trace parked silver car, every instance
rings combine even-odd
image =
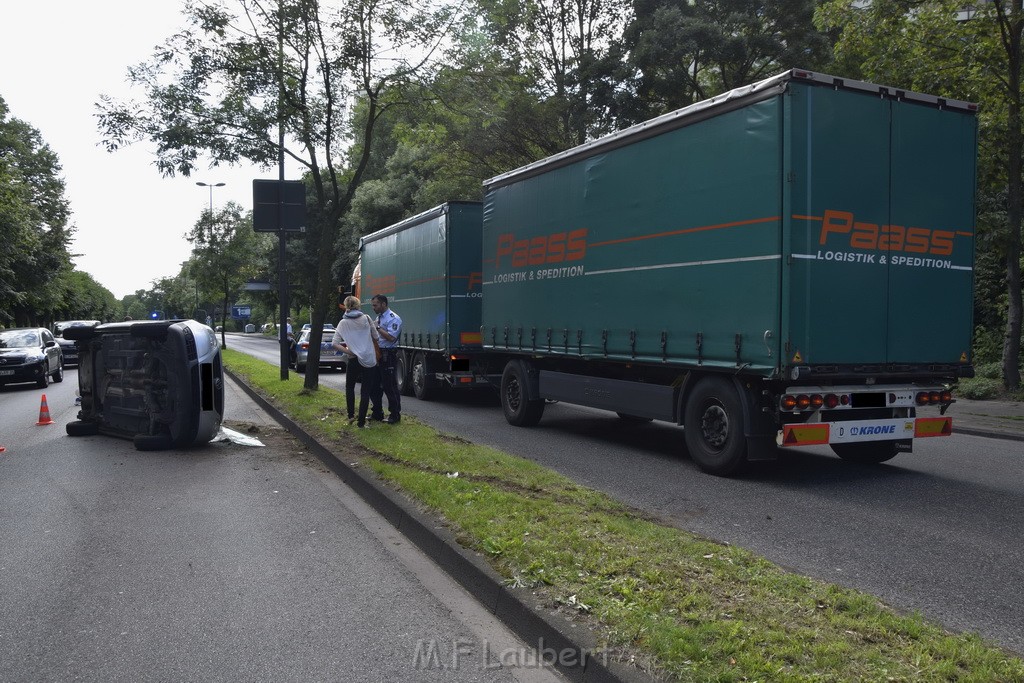
[[[34,382],[42,389],[48,387],[51,379],[55,382],[62,382],[64,364],[63,353],[52,333],[47,328],[14,328],[0,331],[0,384]]]
[[[335,330],[334,326],[326,323],[323,328],[323,334],[321,342],[320,359],[319,363],[320,367],[334,368],[340,370],[345,370],[347,362],[347,355],[332,348],[332,341]],[[296,345],[296,353],[295,368],[297,372],[306,372],[309,349],[309,339],[311,332],[311,328],[304,328],[301,333]]]

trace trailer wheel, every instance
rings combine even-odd
[[[424,353],[419,352],[414,355],[412,364],[411,381],[413,394],[418,400],[429,401],[436,397],[437,393],[437,383],[429,374],[427,368],[427,360]]]
[[[837,456],[846,461],[864,464],[878,464],[890,460],[898,454],[897,441],[879,441],[875,442],[850,443],[846,444],[832,444],[831,447]]]
[[[720,377],[705,377],[699,381],[686,402],[684,424],[685,443],[692,459],[704,471],[711,474],[726,476],[737,474],[746,466],[746,447],[743,411],[741,400],[731,382]]]
[[[543,399],[528,399],[527,386],[527,369],[524,363],[520,361],[511,361],[506,366],[502,374],[500,396],[503,412],[508,423],[514,426],[532,426],[537,424],[543,415],[545,404]]]
[[[408,371],[408,358],[405,351],[399,351],[397,355],[395,372],[396,374],[396,383],[400,394],[406,396],[413,396],[413,386]]]

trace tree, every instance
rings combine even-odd
[[[613,107],[621,123],[636,123],[796,67],[814,69],[831,57],[830,39],[813,25],[815,0],[781,0],[774,2],[751,2],[747,0],[699,0],[683,3],[672,0],[637,0],[633,19],[626,28],[617,49],[625,69],[621,77],[626,87],[620,90]]]
[[[0,321],[18,325],[40,324],[51,317],[60,304],[59,276],[72,270],[69,248],[74,229],[69,225],[70,209],[64,194],[64,183],[58,158],[43,140],[38,130],[18,119],[9,117],[9,111],[4,100],[0,97],[0,243],[4,244],[0,252]]]
[[[549,131],[555,135],[550,141],[538,141],[548,155],[578,145],[609,131],[609,124],[603,104],[594,92],[606,75],[611,38],[619,36],[630,13],[630,3],[624,0],[477,0],[483,34],[487,37],[486,46],[492,49],[492,58],[516,71],[520,85],[547,109],[558,127]],[[468,30],[465,35],[474,38],[468,47],[479,48],[478,36]]]
[[[190,26],[167,40],[149,62],[129,70],[129,80],[146,91],[144,103],[120,103],[105,97],[100,104],[99,124],[109,150],[141,139],[156,143],[158,169],[165,174],[190,174],[205,154],[216,164],[247,160],[270,167],[280,154],[303,166],[309,191],[309,233],[318,236],[311,250],[317,254],[316,289],[313,295],[313,355],[318,356],[322,326],[328,306],[334,306],[333,268],[340,220],[365,176],[378,120],[388,108],[402,103],[401,97],[391,96],[430,60],[449,23],[449,12],[422,5],[416,9],[401,0],[342,0],[330,6],[317,0],[239,0],[218,5],[188,4],[185,13]],[[317,357],[312,357],[305,381],[306,389],[318,388]],[[353,128],[352,110],[357,100],[367,111],[359,132]],[[283,125],[285,144],[278,144],[278,125]],[[358,133],[359,148],[345,151]]]
[[[221,302],[222,347],[226,347],[226,338],[223,330],[227,325],[228,309],[241,293],[245,283],[259,271],[262,254],[267,250],[269,235],[253,232],[251,213],[247,215],[237,203],[231,202],[215,213],[205,210],[187,237],[193,248],[192,272],[202,288],[217,292]],[[173,290],[179,280],[173,279],[165,286],[165,307],[171,300],[171,294],[167,290]]]
[[[978,220],[979,245],[997,249],[1004,260],[1007,298],[1002,357],[1003,384],[1007,389],[1019,388],[1022,323],[1021,247],[1024,216],[1024,149],[1021,108],[1022,34],[1024,27],[1022,0],[993,0],[974,6],[961,0],[876,0],[868,6],[849,0],[833,0],[824,4],[816,17],[822,28],[839,31],[836,52],[839,63],[859,70],[868,78],[891,85],[980,103],[979,205],[984,209]]]

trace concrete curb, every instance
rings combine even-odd
[[[225,373],[264,410],[306,446],[338,477],[472,595],[530,647],[537,647],[539,654],[569,680],[590,683],[653,683],[656,679],[643,672],[594,653],[597,641],[588,631],[543,608],[529,593],[510,590],[501,578],[482,558],[459,545],[440,520],[417,509],[402,495],[340,460],[328,449],[246,384],[244,380],[226,369]]]
[[[1017,434],[973,428],[965,428],[957,426],[954,420],[954,425],[953,434],[961,434],[989,438],[1024,442],[1024,434]]]

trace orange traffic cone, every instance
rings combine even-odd
[[[54,423],[50,416],[45,393],[41,398],[41,402],[39,420],[36,424],[39,426],[54,424]]]

